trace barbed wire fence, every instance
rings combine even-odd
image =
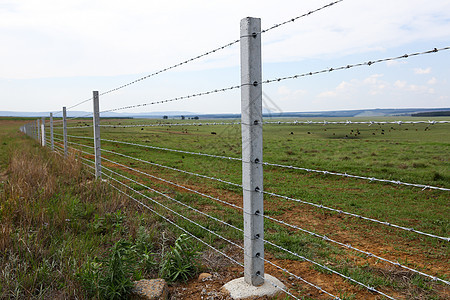
[[[354,252],[368,258],[372,258],[391,266],[448,286],[450,282],[436,275],[428,274],[423,267],[417,267],[410,263],[402,263],[374,252],[305,228],[264,212],[263,206],[255,207],[249,204],[249,199],[262,199],[264,195],[310,206],[321,211],[327,211],[440,241],[449,242],[450,238],[332,207],[264,190],[262,186],[262,166],[344,177],[354,180],[363,180],[413,188],[429,189],[444,193],[449,192],[450,188],[363,176],[334,171],[320,170],[263,161],[257,154],[263,145],[253,140],[262,137],[262,126],[287,125],[350,125],[355,124],[371,126],[377,124],[426,124],[430,125],[450,123],[442,120],[412,121],[263,121],[260,102],[254,111],[254,103],[247,103],[242,106],[242,121],[230,122],[210,122],[102,125],[95,121],[91,124],[85,123],[84,118],[106,113],[185,100],[240,89],[242,93],[252,93],[266,84],[366,66],[384,62],[404,59],[448,51],[450,46],[430,50],[309,72],[271,79],[258,79],[259,74],[247,74],[248,80],[240,84],[173,98],[154,100],[139,104],[132,104],[100,111],[98,107],[89,114],[67,118],[66,111],[95,100],[96,92],[91,98],[83,100],[62,110],[51,113],[47,125],[44,117],[21,127],[21,131],[63,157],[67,157],[70,152],[74,154],[91,174],[135,202],[227,259],[232,263],[244,268],[244,276],[249,284],[257,285],[264,281],[264,265],[270,265],[281,272],[334,299],[340,299],[336,292],[328,291],[313,280],[304,278],[295,270],[283,267],[264,255],[264,244],[296,259],[361,287],[373,294],[377,294],[389,299],[397,299],[386,291],[348,275],[341,271],[269,240],[264,234],[264,220]],[[243,127],[242,157],[236,157],[184,150],[115,139],[100,138],[100,131],[115,128],[205,126],[237,126]],[[208,159],[242,163],[245,172],[242,183],[238,183],[211,175],[176,167],[168,163],[160,163],[118,150],[120,145],[128,146],[132,149],[141,148],[193,156]],[[242,47],[259,39],[265,33],[321,11],[344,0],[340,0],[262,30],[252,27],[257,20],[251,18],[242,20],[252,25],[249,35],[241,32],[241,38],[194,57],[106,91],[97,95],[104,96],[240,43]],[[224,198],[179,182],[182,176],[195,177],[202,181],[210,181],[242,191],[244,195],[243,203]],[[189,204],[169,195],[161,186],[167,186],[207,199],[223,210],[222,218],[202,210],[201,205]],[[214,246],[197,235],[197,229],[244,253],[242,258],[237,259]],[[301,297],[297,291],[268,282],[294,299]],[[246,221],[230,223],[226,214],[236,214],[241,213]],[[208,222],[235,232],[224,235]],[[261,130],[258,138],[245,131],[244,127]],[[260,184],[253,186],[255,180],[256,172],[261,172]],[[76,119],[85,124],[69,126]],[[258,228],[245,226],[249,222],[258,224]],[[78,135],[68,134],[67,130],[76,131]],[[61,119],[53,120],[60,113],[64,114]],[[93,127],[94,133],[82,131]],[[252,249],[250,253],[245,251],[249,244]],[[62,127],[53,125],[62,122]],[[249,165],[253,171],[245,170]],[[183,227],[182,222],[191,224]],[[251,110],[245,115],[244,110]]]

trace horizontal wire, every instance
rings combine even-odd
[[[408,228],[403,226],[397,225],[387,222],[367,217],[362,216],[357,214],[347,212],[342,210],[336,209],[319,204],[314,203],[299,199],[292,198],[287,196],[280,195],[275,193],[264,191],[259,190],[258,192],[268,195],[292,201],[317,207],[323,209],[347,215],[368,221],[369,221],[395,228],[400,229],[418,234],[440,239],[448,242],[450,241],[450,237],[444,237],[416,230],[413,228]]]
[[[156,75],[183,65],[216,52],[224,49],[240,42],[240,40],[235,40],[222,46],[214,49],[205,53],[184,61],[180,63],[174,65],[160,70],[135,80],[131,82],[118,87],[99,94],[101,96],[121,89],[149,78]]]
[[[408,183],[397,180],[380,179],[373,177],[368,177],[337,172],[331,171],[318,170],[306,168],[280,164],[265,162],[260,162],[260,164],[264,165],[284,168],[291,169],[300,170],[308,172],[319,173],[327,175],[333,175],[351,178],[361,179],[366,180],[387,183],[392,183],[392,184],[409,186],[421,188],[424,190],[427,189],[431,189],[445,191],[450,191],[450,189],[446,188],[422,184]],[[203,156],[215,158],[226,159],[231,160],[242,161],[241,158],[232,157],[217,155],[209,154],[198,152],[193,152],[181,150],[167,148],[140,144],[115,140],[101,139],[103,141],[130,145],[153,149],[187,154]]]
[[[258,258],[262,259],[264,262],[268,263],[277,268],[292,276],[305,283],[308,285],[309,285],[330,296],[334,298],[332,299],[340,299],[340,298],[328,292],[322,288],[310,282],[309,282],[300,276],[296,275],[284,268],[266,259],[259,256]]]
[[[105,141],[107,142],[124,144],[129,145],[136,146],[153,149],[181,153],[196,155],[218,158],[224,159],[241,161],[241,158],[237,158],[224,156],[221,156],[209,154],[198,152],[193,152],[181,150],[167,148],[140,144],[128,142],[113,140],[105,139],[101,139],[101,141]]]
[[[169,196],[164,193],[154,189],[133,179],[123,175],[110,169],[105,167],[107,170],[115,174],[133,182],[155,193],[179,204],[192,210],[213,220],[227,226],[232,228],[238,231],[243,232],[243,229],[237,227],[224,221],[207,214],[199,210],[184,203]]]
[[[260,239],[265,243],[277,248],[305,261],[309,262],[321,268],[340,276],[357,284],[364,287],[370,291],[378,293],[390,299],[395,300],[397,300],[396,299],[379,291],[373,287],[371,287],[350,277],[319,263],[305,257],[280,246],[269,241],[259,238]],[[261,257],[258,257],[263,260],[265,260]]]
[[[127,186],[129,188],[135,192],[159,205],[181,217],[189,221],[207,231],[211,233],[233,245],[243,250],[243,247],[206,228],[199,224],[180,214],[176,212],[147,196]],[[151,190],[157,192],[157,191],[146,186],[126,176],[120,174],[106,167],[103,168],[107,170],[128,180]],[[185,204],[167,196],[162,193],[158,193],[172,200],[174,200],[178,203],[188,207],[195,210],[195,209],[189,206],[185,205]],[[316,264],[316,265],[321,266],[321,265],[306,258],[303,259]],[[126,185],[109,176],[112,179],[124,185]],[[277,246],[270,242],[263,240],[265,242],[269,243],[274,246]],[[235,226],[234,229],[241,231],[243,231]],[[371,290],[377,291],[375,289],[365,286]],[[334,271],[335,274],[341,274],[335,271]],[[207,213],[206,216],[211,217]],[[286,252],[290,250],[284,249]],[[359,283],[355,279],[354,282]],[[222,221],[221,223],[228,224]],[[281,249],[283,249],[281,246],[278,246]],[[218,218],[214,220],[219,221]],[[298,253],[297,256],[301,256]]]
[[[115,181],[143,197],[147,199],[169,211],[177,215],[208,232],[216,236],[233,245],[241,249],[243,249],[243,247],[233,242],[201,225],[179,213],[171,209],[150,197],[134,189],[118,180],[113,177],[108,175],[103,172],[102,173],[102,174]],[[105,167],[105,169],[110,171],[109,169]],[[203,243],[207,244],[206,242]]]
[[[333,71],[344,70],[356,67],[365,66],[371,66],[371,65],[383,62],[391,61],[408,58],[409,57],[423,55],[427,54],[436,53],[440,51],[450,50],[450,47],[444,47],[439,49],[435,48],[432,50],[422,52],[418,52],[395,57],[380,59],[369,61],[362,63],[345,65],[340,67],[324,69],[319,71],[310,72],[272,79],[264,80],[260,82],[255,82],[256,85],[260,83],[265,84],[274,82],[278,82],[290,79],[296,79],[302,77],[310,76],[319,74],[324,73],[328,73]]]
[[[380,125],[381,124],[395,124],[399,125],[406,124],[432,124],[430,125],[439,124],[443,124],[450,123],[450,121],[430,121],[432,120],[424,121],[352,121],[348,120],[344,121],[329,121],[323,120],[325,121],[266,121],[262,123],[265,124],[309,124],[332,125],[337,125],[344,124],[342,125],[359,124],[367,124],[370,126],[376,124]]]
[[[371,218],[352,213],[318,204],[277,194],[275,193],[264,191],[258,191],[261,193],[301,203],[332,211],[351,216],[361,219],[374,222],[399,229],[405,230],[411,232],[447,241],[450,241],[450,237],[443,237],[435,235],[430,233],[426,233],[421,231],[390,223],[385,221],[381,221]],[[118,155],[149,164],[164,168],[173,170],[179,172],[185,173],[191,175],[217,181],[231,185],[242,188],[242,185],[227,181],[217,178],[195,173],[171,167],[165,166],[160,164],[154,163],[130,156],[110,150],[102,149],[103,151]]]
[[[301,124],[337,125],[344,124],[342,125],[357,124],[367,124],[370,126],[374,124],[395,124],[399,125],[406,124],[443,124],[450,123],[450,121],[384,121],[352,121],[346,120],[348,121],[263,121],[262,124],[270,124],[268,125],[276,124],[281,125],[290,124],[294,125]],[[99,127],[123,128],[144,127],[160,127],[183,126],[220,126],[224,125],[228,126],[235,125],[241,125],[241,122],[197,122],[193,123],[167,123],[145,124],[116,125],[99,125]],[[66,128],[89,128],[94,126],[92,125],[85,125],[81,126],[72,126]]]
[[[277,289],[294,298],[299,300],[301,299],[297,297],[290,292],[289,292],[287,288],[282,288],[284,287],[279,286],[273,282],[269,280],[268,280],[258,273],[256,275],[264,280],[264,282],[268,282],[271,285],[276,289]]]
[[[330,238],[326,236],[315,233],[302,228],[271,217],[263,214],[258,214],[261,216],[268,219],[301,231],[309,234],[316,237],[339,245],[352,250],[362,253],[366,255],[408,270],[412,272],[416,273],[429,278],[435,281],[439,281],[448,285],[450,285],[450,282],[414,269],[401,264],[398,262],[394,262],[366,251],[354,247],[349,244],[345,244]],[[236,230],[243,232],[243,230],[214,217],[211,216],[166,195],[145,185],[125,176],[111,170],[105,167],[109,171],[127,179],[167,198],[180,204],[223,224],[233,228]],[[130,170],[136,171],[142,174],[153,177],[157,177],[140,171],[136,169],[129,167]],[[125,165],[115,162],[106,158],[103,158],[110,162],[121,166],[126,167]],[[88,147],[88,146],[80,144],[76,144],[78,145]],[[87,154],[90,154],[86,152],[80,151]],[[82,158],[83,160],[92,161]],[[226,203],[229,205],[231,203]],[[166,180],[162,180],[166,182]],[[218,200],[222,202],[224,201]]]
[[[290,224],[278,219],[265,215],[260,215],[263,217],[268,219],[301,231],[309,234],[318,238],[328,241],[364,254],[370,257],[373,257],[383,261],[405,269],[429,278],[435,281],[440,281],[444,283],[449,284],[448,282],[439,278],[435,277],[414,269],[401,264],[398,262],[394,262],[366,251],[354,247],[349,244],[345,244],[330,238],[326,236],[315,233],[302,228],[295,225]],[[108,159],[104,157],[101,158],[112,163],[129,169],[137,172],[141,174],[167,182],[168,181],[149,174],[136,169],[116,162]],[[140,183],[134,182],[142,186],[150,189],[168,198],[178,202],[178,201],[164,194],[154,190]],[[200,193],[201,195],[218,200],[223,203],[224,202],[229,205],[242,209],[242,208],[235,206],[234,204],[228,203],[222,200]],[[215,220],[231,227],[237,230],[242,231],[242,229],[233,226],[225,222],[220,220]],[[175,184],[175,185],[180,187],[185,188],[185,187]],[[175,183],[170,182],[171,185]],[[188,207],[195,210],[195,208]],[[179,204],[186,205],[181,203]],[[212,216],[207,215],[208,217]],[[123,175],[117,174],[121,176]],[[188,189],[192,191],[194,190]],[[194,191],[198,193],[200,192]]]
[[[231,203],[225,201],[220,199],[203,193],[184,186],[168,180],[158,177],[135,168],[130,167],[126,165],[116,162],[106,158],[106,157],[102,156],[102,159],[117,165],[128,169],[141,174],[161,181],[169,184],[186,190],[195,193],[199,195],[219,202],[240,210],[243,210],[243,208]]]
[[[195,173],[163,165],[147,161],[137,158],[120,153],[114,151],[103,149],[102,150],[102,151],[114,154],[132,159],[138,161],[152,165],[172,170],[199,177],[212,180],[242,188],[242,185],[231,182],[217,178],[200,174]]]
[[[397,260],[397,262],[392,261],[376,255],[370,252],[362,250],[352,246],[351,244],[346,244],[330,238],[325,235],[321,235],[311,231],[305,229],[295,225],[290,224],[281,220],[266,215],[260,214],[256,214],[268,219],[279,223],[292,228],[303,232],[326,241],[334,243],[341,246],[364,254],[370,257],[373,257],[380,260],[398,267],[406,269],[410,271],[421,275],[429,278],[434,281],[439,281],[448,285],[450,285],[450,282],[443,280],[439,278],[414,269],[401,264]]]
[[[243,267],[243,264],[237,261],[226,254],[210,245],[187,230],[177,224],[166,217],[162,215],[144,203],[138,200],[124,192],[110,183],[108,182],[109,185],[114,188],[121,193],[126,196],[133,200],[140,205],[146,208],[155,214],[162,218],[169,223],[173,225],[195,239],[222,255],[234,263],[242,267]],[[139,192],[126,185],[110,176],[106,174],[104,174],[104,175],[113,180],[133,191],[136,193],[140,194]]]
[[[312,10],[307,13],[301,15],[290,19],[281,23],[277,24],[274,25],[266,29],[261,31],[261,33],[265,33],[269,31],[295,21],[301,18],[306,17],[312,14],[320,11],[327,8],[332,6],[338,3],[344,1],[342,0],[337,0],[339,1],[335,1],[316,9]]]
[[[380,179],[373,177],[368,177],[356,175],[346,174],[348,173],[342,173],[330,171],[318,170],[300,167],[271,163],[266,162],[262,162],[263,165],[285,168],[290,169],[300,170],[308,172],[319,173],[326,175],[334,175],[344,177],[368,180],[371,182],[374,181],[386,183],[390,183],[398,185],[402,185],[415,187],[422,188],[422,190],[429,189],[445,191],[450,191],[450,188],[446,188],[428,185],[402,182],[403,181],[395,180]]]
[[[143,107],[151,105],[159,104],[176,101],[193,98],[196,97],[223,92],[235,89],[238,89],[242,87],[239,85],[235,85],[237,86],[232,86],[224,88],[211,90],[206,92],[202,92],[185,96],[178,97],[162,100],[145,103],[133,105],[110,109],[99,112],[101,113],[118,111],[120,110],[124,110],[134,108]]]
[[[101,127],[125,128],[134,127],[160,127],[181,126],[201,126],[222,125],[239,125],[242,123],[240,122],[211,122],[203,123],[199,122],[201,123],[167,123],[147,124],[140,124],[120,125],[98,125]],[[76,127],[79,128],[83,128],[81,127]]]

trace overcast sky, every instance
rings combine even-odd
[[[263,29],[285,21],[331,2],[319,0],[271,1],[241,1],[184,0],[176,1],[130,0],[126,1],[42,0],[0,0],[0,111],[59,111],[63,105],[69,107],[90,97],[93,90],[106,91],[231,42],[239,38],[239,21],[248,16],[261,18]],[[450,0],[345,0],[340,3],[263,34],[263,79],[269,79],[373,60],[450,46]],[[382,108],[419,108],[450,107],[450,50],[386,63],[279,82],[263,85],[264,93],[274,102],[266,101],[266,106],[276,111],[311,111]],[[101,97],[101,110],[168,99],[240,84],[239,57],[239,45],[235,44],[229,48]],[[200,113],[235,113],[240,111],[240,91],[236,90],[217,94],[136,109],[126,110],[132,112],[175,111],[188,111]],[[92,104],[86,103],[74,109],[90,111]]]

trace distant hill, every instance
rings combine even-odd
[[[423,117],[440,116],[450,116],[450,108],[411,108],[409,109],[373,109],[351,110],[328,111],[310,112],[271,112],[265,108],[263,115],[265,117],[280,117],[327,118],[339,117],[343,118],[358,117],[374,117],[397,116],[419,116]],[[101,117],[116,118],[161,118],[164,116],[171,118],[181,118],[181,116],[188,118],[199,117],[200,119],[223,118],[240,118],[240,114],[198,114],[193,112],[183,111],[164,111],[162,112],[140,113],[129,113],[125,112],[121,113],[110,112],[101,114]],[[50,112],[22,112],[0,111],[0,116],[23,117],[48,117]],[[77,117],[89,115],[89,112],[81,111],[68,111],[68,117]],[[53,114],[60,118],[62,113]]]
[[[435,111],[433,112],[425,112],[417,113],[410,115],[413,117],[431,117],[446,116],[450,116],[450,111]]]

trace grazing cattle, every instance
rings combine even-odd
[[[211,132],[211,134],[216,135],[218,133],[215,132]]]

